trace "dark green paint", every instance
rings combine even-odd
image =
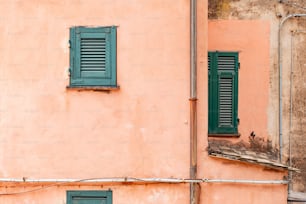
[[[112,191],[67,191],[67,204],[112,204]]]
[[[70,28],[70,87],[91,86],[117,86],[117,49],[116,40],[117,32],[117,28],[114,26],[110,27],[74,27]],[[98,48],[96,47],[98,44]]]
[[[208,55],[208,109],[208,134],[237,134],[238,132],[238,116],[237,118],[238,112],[238,69],[239,65],[238,54],[237,52],[209,52]],[[228,107],[231,107],[230,117],[226,117],[227,115],[223,113],[220,113],[220,103],[221,101],[220,96],[221,92],[220,87],[221,87],[220,82],[226,81],[231,83],[231,86],[224,88],[224,85],[222,91],[223,95],[228,95],[232,96],[228,98],[230,102]],[[234,59],[233,70],[228,70],[220,69],[218,63],[222,57],[229,57]],[[230,122],[226,123],[220,123],[221,118],[230,118]],[[226,60],[222,62],[228,63]]]

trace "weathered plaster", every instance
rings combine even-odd
[[[294,190],[306,192],[306,180],[305,173],[306,169],[305,160],[305,151],[304,136],[305,134],[304,127],[306,123],[305,114],[306,107],[305,100],[305,73],[303,68],[305,67],[305,52],[306,46],[305,42],[306,36],[304,33],[295,33],[298,30],[305,30],[306,23],[306,18],[295,18],[289,20],[284,24],[281,35],[283,70],[283,91],[282,95],[283,99],[283,145],[284,149],[283,154],[284,158],[283,162],[289,163],[290,107],[290,80],[291,54],[293,54],[293,83],[292,90],[293,98],[292,125],[291,140],[292,146],[293,166],[301,169],[301,173],[294,173],[293,178],[294,182],[293,186]],[[274,147],[277,147],[279,142],[278,137],[278,87],[279,80],[278,63],[278,28],[280,20],[290,14],[297,13],[306,13],[305,9],[306,7],[304,0],[284,1],[280,4],[279,1],[253,0],[248,1],[240,0],[233,0],[213,1],[209,1],[210,15],[210,19],[228,20],[235,19],[245,20],[256,19],[264,19],[270,21],[270,44],[269,93],[269,103],[267,111],[268,121],[268,137]],[[291,52],[291,39],[292,31],[294,34],[293,41],[293,52]]]

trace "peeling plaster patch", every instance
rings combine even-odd
[[[30,199],[25,199],[24,202],[24,204],[35,204],[35,202],[28,200]]]
[[[129,123],[128,123],[123,126],[127,129],[131,129],[135,126],[133,124]]]
[[[248,1],[238,0],[209,0],[209,10],[208,14],[210,19],[245,19],[247,18],[252,19],[259,18],[263,16],[271,16],[271,12],[274,12],[276,9],[276,3],[272,1],[268,2],[265,0],[252,0]]]
[[[257,137],[245,147],[247,150],[252,149],[259,150],[270,149],[270,146],[277,147],[279,139],[278,130],[278,44],[278,34],[279,16],[283,18],[289,14],[304,12],[302,9],[285,3],[279,3],[279,1],[255,0],[209,0],[209,19],[241,19],[239,20],[260,19],[267,20],[271,23],[270,38],[270,67],[269,71],[270,75],[269,88],[269,105],[267,114],[268,116],[268,137],[273,143],[263,142]],[[294,72],[293,76],[292,97],[293,103],[291,140],[292,146],[292,157],[293,167],[301,169],[301,173],[293,173],[293,191],[299,191],[306,192],[306,163],[306,144],[305,140],[306,112],[306,82],[305,61],[306,57],[305,50],[305,41],[306,37],[304,33],[296,33],[294,37],[293,60],[293,64]],[[283,94],[283,101],[284,105],[283,110],[283,140],[284,146],[283,151],[285,163],[289,153],[288,146],[290,103],[289,87],[290,69],[290,41],[290,34],[289,30],[305,30],[306,22],[305,18],[296,18],[287,22],[282,34],[282,40],[287,41],[287,47],[283,51],[283,75],[284,79]],[[286,1],[305,7],[305,0]],[[229,149],[240,150],[239,145],[232,144],[228,146],[225,144]],[[276,154],[277,148],[274,152],[272,155]]]
[[[215,194],[213,198],[216,202],[217,201],[220,200],[220,196],[216,194]]]
[[[60,46],[64,54],[65,52],[65,54],[69,53],[69,43],[68,38],[67,40],[66,38],[62,40],[60,44]],[[64,74],[64,78],[66,81],[69,77],[69,73],[70,75],[69,70],[69,69],[70,68],[66,67],[64,69],[63,76]]]
[[[143,135],[145,133],[146,129],[147,128],[140,128],[140,131]]]
[[[246,155],[259,156],[257,157],[261,156],[264,158],[272,160],[277,160],[279,152],[278,149],[272,147],[272,144],[270,140],[265,140],[265,138],[257,136],[252,137],[251,135],[248,142],[241,140],[238,142],[234,143],[229,140],[217,140],[211,139],[209,140],[209,144],[208,151],[221,151],[221,149],[226,150],[230,152],[237,152],[242,153]]]
[[[306,159],[305,152],[306,143],[305,139],[306,131],[305,129],[306,125],[306,81],[306,73],[305,69],[306,61],[305,44],[306,36],[304,32],[302,33],[295,33],[293,40],[293,62],[292,101],[292,119],[291,140],[292,146],[291,153],[293,166],[301,169],[301,173],[293,173],[293,191],[306,192]],[[302,24],[306,21],[301,19],[298,30],[304,29],[306,24]]]
[[[1,177],[9,177],[9,175],[5,170],[4,172],[4,168],[0,168],[3,170],[0,171]],[[3,166],[3,165],[2,164],[2,166]]]
[[[64,73],[63,73],[65,81],[66,80],[70,77],[69,76],[70,72],[69,74],[69,68],[64,68]]]
[[[232,10],[230,6],[230,0],[219,0],[217,1],[213,0],[209,0],[208,3],[209,11],[208,13],[209,19],[216,19],[222,15],[222,14],[230,12],[230,10]]]
[[[65,54],[68,53],[69,53],[69,40],[67,38],[63,38],[65,39],[62,39],[60,46],[62,50]]]
[[[152,194],[148,196],[148,199],[149,201],[154,203],[154,202],[158,201],[158,200],[161,196],[163,193],[159,190],[160,191],[154,190]]]
[[[175,203],[177,200],[177,196],[173,197],[173,195],[170,200],[169,196],[169,193],[168,193],[163,190],[153,190],[152,194],[148,196],[148,201],[151,203]]]

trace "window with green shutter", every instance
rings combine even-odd
[[[67,204],[112,204],[112,191],[67,191]]]
[[[238,135],[238,130],[237,126],[238,124],[238,119],[237,115],[238,111],[238,66],[239,68],[238,53],[236,52],[208,52],[208,88],[209,86],[208,95],[208,133],[214,135]]]
[[[116,27],[112,26],[113,27],[74,27],[70,28],[70,87],[103,86],[107,86],[114,87],[117,85],[116,72]]]

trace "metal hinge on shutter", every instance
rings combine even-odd
[[[240,62],[238,62],[238,69],[240,69]]]

